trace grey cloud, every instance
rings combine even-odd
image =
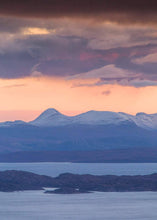
[[[147,63],[157,63],[157,53],[152,53],[145,56],[141,57],[140,57],[133,59],[132,60],[133,63],[141,65]]]
[[[76,37],[75,41],[80,38],[84,38],[84,39],[88,40],[88,45],[89,49],[98,50],[106,50],[119,47],[130,47],[142,45],[153,44],[157,44],[157,37],[154,37],[156,33],[156,28],[148,26],[145,27],[141,26],[134,26],[124,27],[119,25],[113,24],[105,24],[100,22],[98,25],[94,25],[90,22],[86,22],[81,20],[77,22],[69,19],[46,19],[48,20],[25,18],[14,18],[0,17],[0,29],[1,35],[8,32],[8,35],[2,36],[2,39],[6,39],[7,43],[13,39],[26,38],[26,36],[24,36],[22,31],[26,29],[33,28],[43,28],[48,31],[49,35],[57,35],[65,37],[62,40],[66,37]],[[41,36],[36,36],[37,40]],[[7,44],[3,40],[3,44]],[[11,38],[9,34],[13,34],[12,35]],[[1,38],[0,41],[1,44]]]
[[[18,78],[35,75],[36,76],[44,75],[49,76],[67,77],[74,76],[76,79],[78,76],[91,78],[93,74],[98,80],[95,85],[99,86],[105,84],[115,84],[135,86],[139,86],[152,85],[157,79],[156,71],[157,67],[157,63],[140,65],[132,62],[132,60],[144,57],[157,51],[157,44],[146,44],[151,41],[154,37],[150,37],[148,33],[155,33],[154,29],[144,28],[142,33],[135,28],[131,29],[130,27],[126,30],[126,35],[129,36],[128,41],[128,47],[127,45],[127,40],[124,46],[119,47],[117,41],[113,42],[117,31],[125,33],[123,29],[117,27],[109,27],[101,31],[101,26],[97,29],[89,28],[83,36],[80,36],[76,26],[72,32],[71,27],[66,31],[62,24],[61,29],[58,27],[56,34],[38,35],[32,35],[24,36],[20,34],[16,34],[13,38],[4,39],[8,43],[2,46],[3,42],[0,41],[0,78]],[[98,38],[97,41],[101,41],[98,35],[101,35],[112,41],[108,43],[108,47],[100,48],[97,46],[89,46],[92,40]],[[104,73],[100,72],[101,68],[108,68],[110,65],[110,68],[105,70],[109,73],[104,77]],[[57,23],[54,22],[51,26],[48,21],[47,26],[49,28],[57,28]],[[88,84],[83,83],[75,86],[94,86],[87,83]],[[142,42],[142,35],[149,36],[143,39],[143,43],[139,45],[140,39]],[[134,44],[130,43],[133,37],[134,39]],[[23,27],[19,24],[19,31]],[[85,29],[85,26],[81,29],[83,33]],[[91,34],[97,32],[97,35]],[[104,35],[106,29],[106,37]]]
[[[157,79],[154,81],[152,81],[148,79],[149,80],[145,79],[141,79],[143,80],[136,78],[138,79],[128,79],[124,78],[126,79],[123,79],[119,80],[121,79],[110,80],[106,81],[108,80],[101,79],[97,82],[92,85],[93,86],[100,86],[110,84],[112,85],[117,84],[123,86],[129,86],[137,88],[144,87],[153,86],[157,86]]]
[[[28,53],[22,52],[18,53],[14,52],[16,53],[3,54],[1,55],[0,53],[0,77],[3,78],[9,79],[14,78],[22,78],[30,75],[31,73],[32,66],[33,66],[36,64],[37,60],[33,58]]]
[[[152,76],[151,74],[137,73],[132,71],[119,68],[114,65],[108,65],[96,70],[93,70],[83,74],[78,74],[67,79],[88,79],[93,78],[97,79],[97,82],[88,84],[82,84],[77,86],[90,86],[88,87],[95,86],[100,86],[110,84],[118,84],[122,86],[132,86],[138,88],[138,87],[155,86],[157,85],[157,74],[155,75]]]
[[[16,39],[12,46],[4,48],[0,54],[0,78],[17,78],[22,77],[29,76],[35,71],[40,72],[44,75],[55,76],[60,76],[71,75],[79,73],[88,71],[94,68],[98,68],[107,63],[102,59],[96,60],[92,59],[88,61],[83,59],[80,59],[80,55],[86,51],[90,53],[87,48],[87,40],[83,38],[70,37],[54,36],[49,35],[47,36],[30,36],[26,38]]]
[[[110,1],[104,0],[85,0],[87,1],[82,0],[78,1],[79,0],[67,0],[69,1],[61,0],[15,0],[17,1],[9,0],[1,0],[0,5],[0,14],[6,15],[10,15],[24,17],[40,17],[44,18],[69,17],[77,17],[92,18],[101,19],[109,21],[114,21],[123,23],[138,22],[156,22],[157,20],[156,11],[157,13],[157,2],[153,0],[117,0],[119,1],[111,0]]]
[[[49,28],[50,26],[49,22],[43,22],[42,19],[38,19],[22,18],[18,19],[20,18],[12,17],[0,16],[0,32],[9,33],[17,33],[21,31],[22,29],[30,27],[38,27],[45,28],[45,27]],[[51,29],[53,25],[51,21]]]

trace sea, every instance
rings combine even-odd
[[[44,194],[44,191],[41,190],[37,191],[26,191],[3,193],[5,192],[0,192],[0,219],[3,220],[157,220],[157,213],[156,209],[157,205],[157,192],[96,192],[84,194],[63,195],[51,194]],[[157,173],[157,163],[0,163],[0,171],[7,170],[23,170],[55,177],[62,173],[72,173],[85,174],[104,175],[108,174],[119,175],[143,175]]]

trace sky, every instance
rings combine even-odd
[[[31,120],[47,108],[54,108],[67,115],[74,115],[91,110],[123,112],[134,114],[138,112],[157,113],[157,2],[153,0],[85,0],[4,0],[0,1],[0,121],[21,119],[27,121]]]

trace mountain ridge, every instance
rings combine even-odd
[[[143,112],[140,112],[135,115],[128,114],[123,112],[103,111],[97,111],[93,110],[85,112],[84,113],[73,116],[68,116],[61,113],[55,109],[54,108],[50,108],[43,112],[34,120],[30,122],[29,123],[29,124],[37,126],[49,127],[54,126],[64,126],[72,124],[77,124],[98,125],[106,125],[113,124],[113,125],[131,122],[135,124],[139,127],[147,129],[157,129],[157,113],[153,114],[147,114]]]
[[[27,123],[22,121],[6,122],[0,124],[0,149],[1,158],[2,162],[4,157],[6,161],[11,161],[12,155],[16,162],[22,157],[23,160],[31,158],[35,161],[40,160],[40,156],[45,161],[50,160],[55,161],[56,152],[58,152],[56,157],[58,161],[65,159],[68,161],[76,161],[79,156],[79,161],[92,161],[97,153],[96,161],[133,161],[139,162],[144,161],[156,161],[157,159],[156,153],[157,139],[157,130],[156,126],[157,114],[150,115],[143,113],[138,113],[136,117],[122,112],[118,113],[115,112],[91,111],[75,116],[66,116],[54,109],[48,109],[33,121]],[[68,157],[64,158],[65,152],[72,152],[67,154]],[[53,152],[45,154],[41,152]],[[84,152],[86,152],[86,159],[83,152]],[[102,156],[97,152],[102,152]],[[135,157],[139,154],[139,159]],[[49,159],[47,155],[52,155]],[[22,154],[17,155],[18,151]],[[5,158],[4,154],[8,154]],[[88,152],[92,152],[89,155]],[[130,155],[129,159],[127,155]],[[122,152],[124,153],[122,157]],[[37,156],[39,152],[39,157]]]
[[[148,114],[143,112],[140,112],[135,115],[133,115],[126,113],[122,112],[104,111],[100,111],[92,110],[73,116],[68,116],[59,112],[59,111],[53,108],[48,108],[48,109],[42,112],[38,117],[31,121],[27,122],[20,120],[2,122],[0,123],[0,127],[4,127],[22,125],[28,125],[40,127],[52,127],[59,126],[78,125],[76,124],[83,125],[114,125],[129,124],[131,123],[141,128],[147,129],[150,130],[157,130],[157,113],[152,114]]]

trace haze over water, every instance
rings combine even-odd
[[[47,162],[45,163],[0,163],[0,171],[9,170],[20,170],[32,172],[39,174],[52,176],[53,177],[57,176],[62,173],[68,173],[83,174],[104,175],[144,175],[148,174],[157,173],[157,163],[59,163]]]

